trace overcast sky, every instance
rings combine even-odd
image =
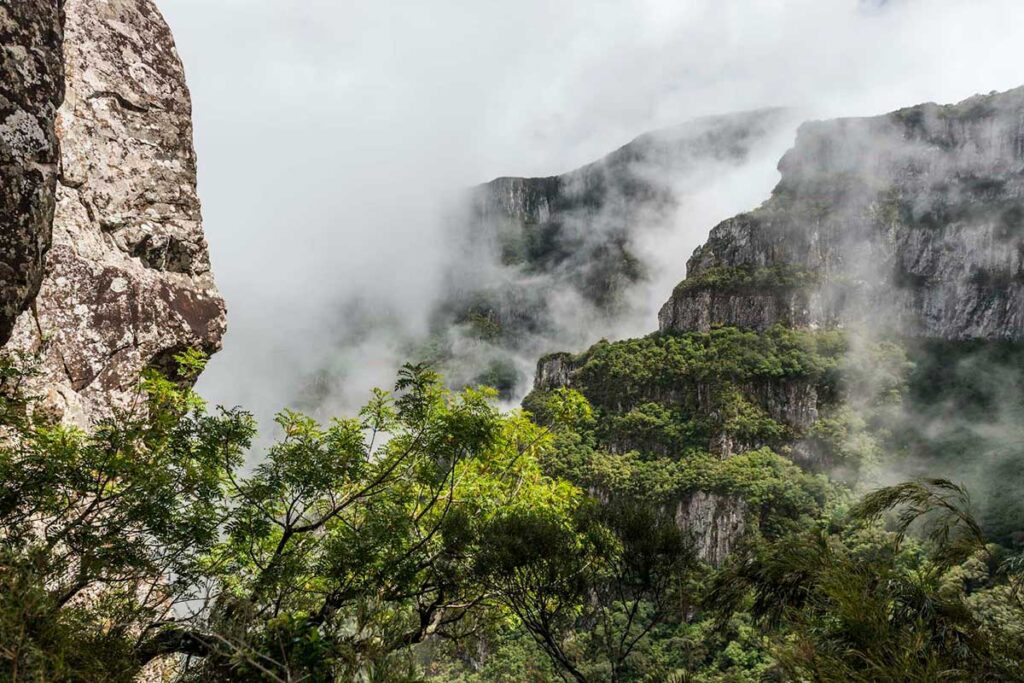
[[[437,210],[447,191],[501,175],[544,175],[562,172],[601,156],[644,131],[705,115],[772,105],[797,106],[819,117],[874,114],[928,100],[944,102],[1024,84],[1024,1],[1012,0],[515,0],[157,0],[174,31],[192,92],[202,200],[215,273],[229,306],[229,335],[199,387],[214,402],[245,405],[262,412],[283,407],[292,382],[331,354],[330,336],[345,327],[340,305],[358,295],[393,310],[412,327],[421,324],[442,250]],[[679,253],[679,278],[689,253]]]

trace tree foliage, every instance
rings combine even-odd
[[[225,494],[226,474],[240,465],[254,430],[251,417],[236,410],[207,415],[199,398],[153,372],[146,375],[138,403],[120,409],[89,432],[32,419],[30,398],[20,395],[18,382],[9,383],[4,403],[10,417],[0,456],[0,581],[4,587],[3,607],[0,611],[0,659],[8,664],[13,676],[37,680],[128,680],[138,666],[145,663],[164,623],[173,620],[176,607],[191,597],[192,586],[203,574],[195,559],[216,545],[221,523],[229,511]],[[25,375],[9,364],[4,369],[8,379]],[[196,367],[196,356],[183,357],[183,368]]]
[[[752,615],[777,635],[774,652],[780,670],[793,680],[836,681],[1020,681],[1024,651],[1019,629],[1012,626],[1024,617],[1021,602],[1007,599],[1021,583],[1013,562],[998,563],[995,549],[988,545],[968,506],[970,501],[963,488],[943,480],[906,483],[874,491],[852,508],[847,526],[833,530],[807,530],[772,543],[753,543],[731,560],[716,578],[706,603],[725,617],[748,606]],[[894,510],[890,531],[883,534],[873,521]],[[991,599],[1006,600],[998,617],[981,606]],[[924,523],[925,533],[908,543],[907,531],[916,522]]]
[[[9,433],[0,454],[0,537],[3,541],[0,580],[5,585],[0,656],[21,677],[56,679],[130,679],[141,666],[166,655],[185,656],[182,676],[207,680],[284,680],[356,677],[389,669],[395,654],[458,623],[486,598],[486,585],[475,573],[482,531],[498,512],[516,504],[557,514],[572,507],[580,494],[573,486],[551,480],[540,471],[536,456],[550,443],[548,434],[518,413],[500,414],[485,391],[448,392],[427,368],[407,366],[392,393],[377,392],[358,417],[323,426],[290,411],[278,418],[284,435],[252,473],[242,474],[242,459],[255,431],[251,416],[234,409],[211,414],[193,393],[153,373],[144,382],[139,401],[87,432],[45,422],[31,412],[32,401],[8,391]],[[197,367],[195,356],[182,357],[182,368]]]
[[[203,367],[200,355],[183,355],[177,383],[148,372],[135,402],[86,431],[53,423],[26,389],[29,370],[11,361],[0,366],[0,679],[9,680],[129,681],[158,662],[180,681],[521,681],[744,683],[759,681],[1020,681],[1024,654],[1024,560],[989,541],[964,487],[939,479],[914,481],[871,492],[855,503],[849,490],[803,470],[766,442],[784,439],[743,387],[746,382],[795,377],[828,388],[839,340],[776,330],[757,335],[725,330],[684,338],[648,338],[629,348],[598,347],[587,357],[578,387],[535,393],[527,403],[531,412],[499,410],[492,389],[451,390],[425,365],[403,367],[393,391],[375,391],[358,415],[324,424],[289,410],[278,416],[279,439],[248,469],[244,462],[256,432],[253,418],[240,409],[209,409],[184,383]],[[747,530],[739,550],[719,569],[700,563],[693,538],[675,518],[677,503],[700,491],[744,500]],[[715,383],[713,425],[700,422],[687,394],[670,390],[673,381]],[[722,428],[750,444],[725,459],[694,441]],[[811,433],[811,438],[843,438],[850,421]],[[633,356],[652,356],[661,368],[652,375]]]

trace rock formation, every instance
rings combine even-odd
[[[733,549],[736,540],[742,536],[746,528],[747,506],[741,498],[698,491],[680,501],[677,506],[675,517],[676,525],[691,534],[699,556],[702,560],[716,566],[721,564]]]
[[[779,165],[782,178],[764,205],[718,224],[688,262],[686,276],[659,313],[659,334],[617,355],[600,352],[614,346],[602,343],[582,355],[552,354],[538,363],[535,392],[570,386],[584,391],[604,419],[632,420],[638,427],[614,438],[598,435],[599,445],[613,453],[640,452],[643,458],[672,457],[643,435],[659,420],[668,420],[668,429],[699,435],[697,448],[726,459],[767,446],[802,466],[817,469],[840,467],[831,457],[838,447],[828,439],[862,440],[870,393],[893,394],[881,357],[855,358],[858,373],[885,376],[849,390],[835,384],[840,365],[817,377],[781,374],[735,381],[730,367],[744,356],[741,351],[728,361],[715,357],[723,372],[708,379],[677,370],[689,357],[660,355],[666,336],[686,335],[681,344],[702,344],[724,326],[757,339],[785,339],[786,330],[806,330],[811,341],[824,330],[841,329],[857,337],[850,354],[887,340],[912,340],[920,367],[948,367],[946,374],[961,374],[958,363],[980,377],[995,370],[984,358],[1012,352],[979,344],[1024,342],[1024,87],[1020,90],[974,97],[955,105],[924,104],[881,116],[806,123]],[[886,424],[910,442],[910,462],[933,464],[908,476],[937,476],[937,452],[969,438],[979,452],[1002,443],[990,435],[1012,433],[1015,399],[969,424],[919,398],[917,406],[904,402]],[[725,490],[689,490],[679,494],[675,514],[678,525],[692,532],[702,559],[718,564],[750,525],[753,508]],[[744,436],[724,422],[721,397],[730,393],[740,404],[770,438]],[[940,404],[960,405],[955,386],[924,375],[931,395],[942,385]],[[999,390],[977,381],[970,395],[997,398]],[[627,370],[642,385],[628,396],[621,380]],[[866,393],[854,409],[848,403],[854,390]],[[1011,387],[1020,371],[1004,373]],[[630,353],[646,355],[632,366]],[[941,343],[941,357],[927,347]],[[675,377],[671,386],[656,380]]]
[[[588,300],[604,307],[611,304],[621,286],[642,277],[644,269],[630,243],[638,234],[664,221],[685,197],[687,183],[695,185],[746,161],[753,148],[788,124],[790,113],[777,108],[699,119],[686,124],[645,134],[600,160],[560,176],[537,178],[501,177],[475,189],[471,196],[472,208],[467,241],[492,241],[503,265],[517,265],[530,272],[558,272]]]
[[[40,354],[42,375],[38,383],[49,406],[64,419],[83,424],[130,400],[144,368],[151,365],[173,373],[172,355],[191,347],[210,352],[218,349],[225,325],[225,309],[212,277],[196,191],[196,161],[192,143],[191,102],[170,30],[151,0],[66,0],[63,57],[57,51],[49,57],[63,68],[67,92],[55,122],[60,151],[51,247],[45,258],[45,272],[38,294],[17,320],[8,347]]]
[[[562,175],[536,178],[502,177],[473,189],[465,201],[464,214],[453,220],[453,257],[447,270],[446,297],[435,312],[435,328],[447,336],[451,356],[457,359],[445,373],[457,382],[494,384],[508,395],[529,381],[527,375],[538,354],[564,343],[586,343],[595,329],[612,330],[627,316],[636,315],[630,295],[652,275],[653,264],[638,245],[661,230],[666,231],[700,190],[738,170],[772,141],[796,127],[790,111],[771,109],[700,119],[676,127],[645,134],[598,161]]]
[[[721,323],[763,330],[776,322],[803,327],[861,322],[870,311],[872,325],[907,335],[947,339],[1024,340],[1024,87],[1009,92],[974,97],[955,105],[924,104],[876,117],[807,123],[800,128],[795,147],[780,161],[781,181],[764,206],[721,223],[688,262],[687,277],[660,312],[660,328],[664,331],[702,330]]]
[[[61,2],[57,0],[20,0],[4,3],[0,10],[0,178],[0,227],[0,344],[7,342],[17,316],[34,300],[43,276],[44,256],[50,244],[57,176],[58,149],[55,131],[56,112],[63,98],[63,68],[61,56],[63,35]]]
[[[692,534],[699,557],[712,564],[721,563],[747,528],[756,527],[761,506],[748,504],[741,492],[747,485],[759,486],[760,473],[728,474],[726,462],[738,456],[769,449],[813,470],[824,469],[827,447],[806,442],[823,414],[831,416],[836,401],[829,374],[810,367],[829,364],[829,359],[814,352],[806,356],[801,349],[815,340],[810,334],[774,330],[763,334],[733,330],[677,335],[656,335],[640,340],[601,342],[582,354],[553,353],[539,360],[533,393],[524,400],[524,406],[545,422],[547,400],[553,390],[570,387],[588,398],[596,418],[591,426],[584,426],[568,452],[581,448],[582,458],[557,472],[607,500],[619,491],[671,509],[678,527]]]

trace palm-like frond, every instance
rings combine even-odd
[[[925,535],[936,547],[934,559],[939,568],[947,568],[963,561],[975,553],[986,549],[986,541],[984,533],[971,511],[970,496],[965,488],[944,479],[924,479],[883,488],[869,494],[851,510],[851,517],[862,520],[876,520],[888,512],[898,510],[895,519],[895,529],[898,544],[902,542],[912,525],[919,521],[923,521]]]

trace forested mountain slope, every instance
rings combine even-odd
[[[660,276],[663,265],[652,253],[651,245],[685,228],[687,215],[697,213],[703,191],[742,175],[751,165],[770,161],[766,154],[795,127],[793,111],[770,109],[700,119],[641,136],[598,161],[562,175],[539,178],[501,177],[471,190],[451,219],[451,257],[444,271],[444,295],[433,312],[434,351],[455,383],[483,381],[500,389],[507,397],[519,393],[529,384],[529,370],[538,355],[564,344],[583,345],[595,329],[607,334],[636,326],[635,320],[645,315],[642,290]]]
[[[971,482],[990,530],[1005,539],[1024,534],[1024,512],[1014,491],[1024,482],[1018,454],[1024,405],[1024,372],[1020,363],[1024,326],[1024,89],[944,105],[926,104],[871,118],[815,122],[802,125],[795,146],[780,161],[781,181],[763,206],[721,223],[688,262],[687,275],[661,310],[659,332],[646,339],[599,344],[581,355],[557,354],[541,360],[529,407],[542,407],[544,397],[559,387],[579,388],[599,412],[594,429],[581,434],[578,461],[557,463],[558,470],[598,490],[618,488],[675,502],[679,524],[696,532],[704,558],[719,563],[753,520],[768,530],[777,507],[808,482],[795,470],[783,496],[765,499],[765,488],[789,465],[855,482],[902,475],[946,476]]]

